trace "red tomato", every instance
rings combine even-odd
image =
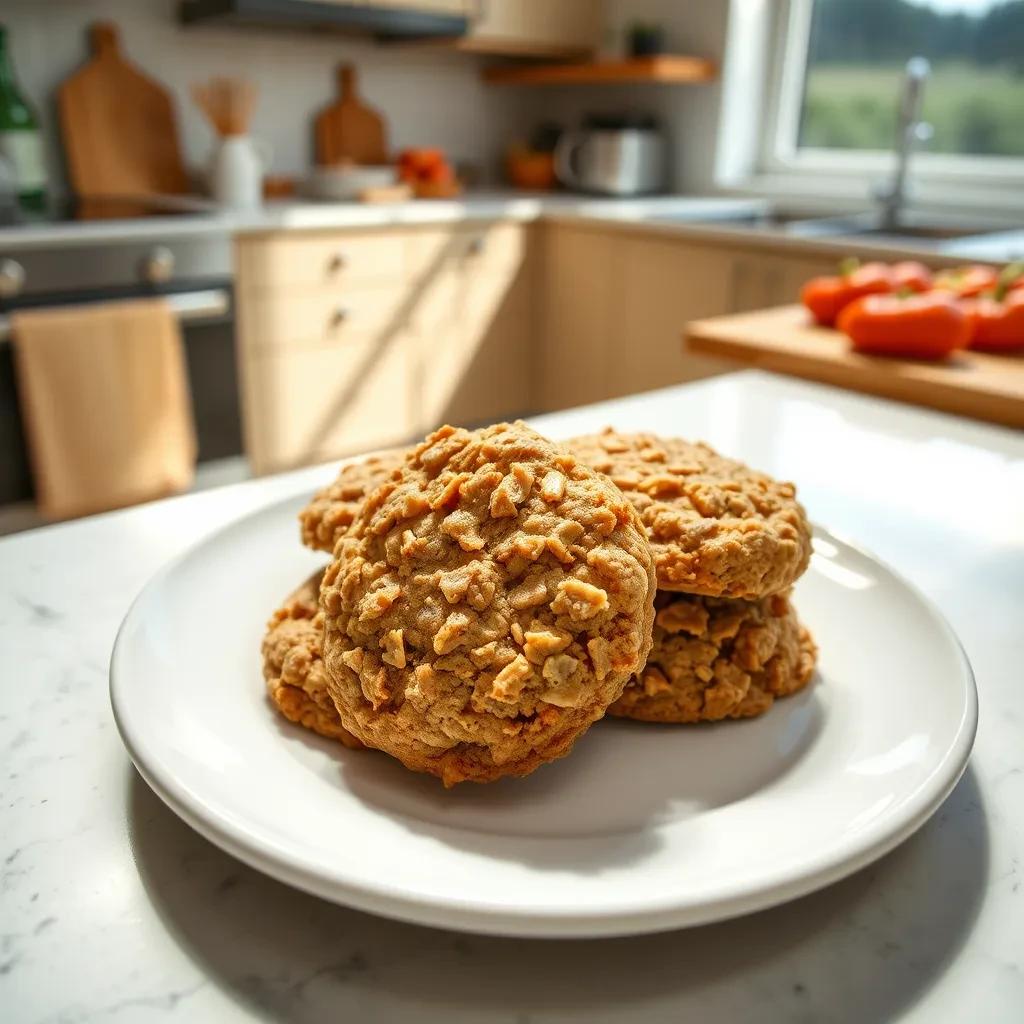
[[[892,291],[892,280],[890,270],[884,263],[874,262],[858,266],[838,276],[825,276],[812,279],[805,284],[801,292],[801,301],[811,312],[817,323],[827,326],[832,325],[843,308],[861,296]]]
[[[1014,288],[1002,300],[986,296],[961,301],[971,325],[971,339],[968,345],[971,349],[990,352],[1005,352],[1024,348],[1024,289]]]
[[[962,297],[972,297],[995,288],[999,275],[993,267],[979,265],[973,265],[941,271],[936,275],[933,283],[935,288],[953,293]]]
[[[869,295],[859,299],[844,309],[838,320],[838,328],[850,337],[854,350],[868,354],[920,359],[940,359],[969,343],[971,329],[970,319],[952,295],[933,292],[928,294],[907,296],[889,295]]]
[[[917,261],[900,261],[889,267],[894,291],[908,290],[917,293],[929,291],[932,286],[932,273],[925,265]]]

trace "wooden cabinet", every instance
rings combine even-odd
[[[711,315],[730,307],[729,283],[732,258],[726,251],[676,240],[621,236],[615,250],[615,309],[611,321],[612,334],[608,360],[609,368],[609,396],[628,394],[710,376],[730,369],[726,362],[684,353],[680,335],[688,320]]]
[[[473,424],[525,413],[536,405],[533,315],[533,263],[527,225],[491,222],[438,228],[379,229],[375,231],[294,232],[244,237],[236,243],[237,332],[246,446],[255,473],[266,473],[411,440],[444,421]]]
[[[246,444],[254,472],[260,474],[282,470],[407,441],[416,432],[412,388],[412,347],[407,337],[399,334],[364,338],[346,345],[253,356],[241,362]]]
[[[597,225],[579,226],[563,223],[545,227],[541,324],[544,374],[540,397],[543,409],[552,410],[652,389],[734,370],[733,362],[684,352],[681,338],[686,324],[694,319],[794,302],[805,279],[834,269],[832,258],[788,254],[649,233],[634,233]]]
[[[741,312],[778,306],[798,301],[801,287],[810,278],[817,275],[836,273],[836,261],[828,256],[793,255],[776,253],[765,249],[731,250],[730,289],[731,297],[727,312]]]
[[[689,355],[682,351],[681,332],[687,320],[728,310],[731,257],[708,247],[594,227],[551,225],[546,230],[543,265],[542,334],[544,346],[542,408],[558,409],[725,372],[727,363]]]
[[[396,232],[383,231],[372,233],[306,232],[243,237],[236,244],[237,339],[245,444],[254,472],[267,473],[407,440],[416,432],[414,381],[415,344],[402,306],[406,284],[407,240]]]
[[[600,0],[476,0],[470,13],[471,23],[469,32],[460,42],[461,48],[495,54],[580,55],[590,53],[598,47],[603,27],[603,6]]]
[[[473,424],[526,414],[535,403],[537,333],[534,327],[535,261],[530,230],[522,224],[502,224],[425,232],[415,240],[413,261],[418,270],[412,289],[419,295],[412,313],[417,345],[417,418],[424,432],[446,422]]]
[[[255,472],[264,473],[412,440],[444,422],[474,425],[545,409],[559,409],[651,389],[731,370],[732,363],[685,352],[681,343],[685,326],[690,320],[792,302],[805,278],[829,270],[832,260],[594,224],[482,221],[440,225],[337,231],[293,231],[241,237],[236,246],[236,293],[239,355],[246,445]]]
[[[542,256],[540,266],[543,282],[541,301],[541,407],[546,410],[563,408],[600,400],[608,396],[610,387],[609,354],[611,339],[611,319],[615,310],[614,265],[615,235],[600,228],[594,229],[549,225],[544,228]]]

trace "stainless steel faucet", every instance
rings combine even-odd
[[[876,190],[875,194],[881,205],[881,227],[893,229],[899,226],[903,207],[906,200],[906,183],[909,161],[916,143],[928,141],[933,133],[932,126],[921,119],[921,113],[924,85],[931,71],[929,61],[922,57],[912,57],[906,64],[901,93],[894,148],[895,166],[890,183]]]

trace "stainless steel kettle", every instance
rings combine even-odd
[[[555,169],[558,179],[569,188],[608,195],[625,196],[657,192],[665,188],[665,139],[651,119],[590,117],[582,130],[563,134],[555,149]]]

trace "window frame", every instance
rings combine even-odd
[[[893,150],[832,149],[816,147],[798,147],[797,143],[806,72],[813,0],[779,0],[774,9],[774,23],[766,34],[774,56],[768,67],[768,108],[761,139],[757,169],[763,174],[813,177],[823,184],[827,178],[834,183],[857,181],[861,189],[866,175],[883,184],[894,164]],[[912,175],[915,182],[954,188],[961,186],[1006,187],[1012,195],[1016,191],[1024,192],[1024,157],[976,156],[930,153],[925,145],[915,149],[912,158]]]

